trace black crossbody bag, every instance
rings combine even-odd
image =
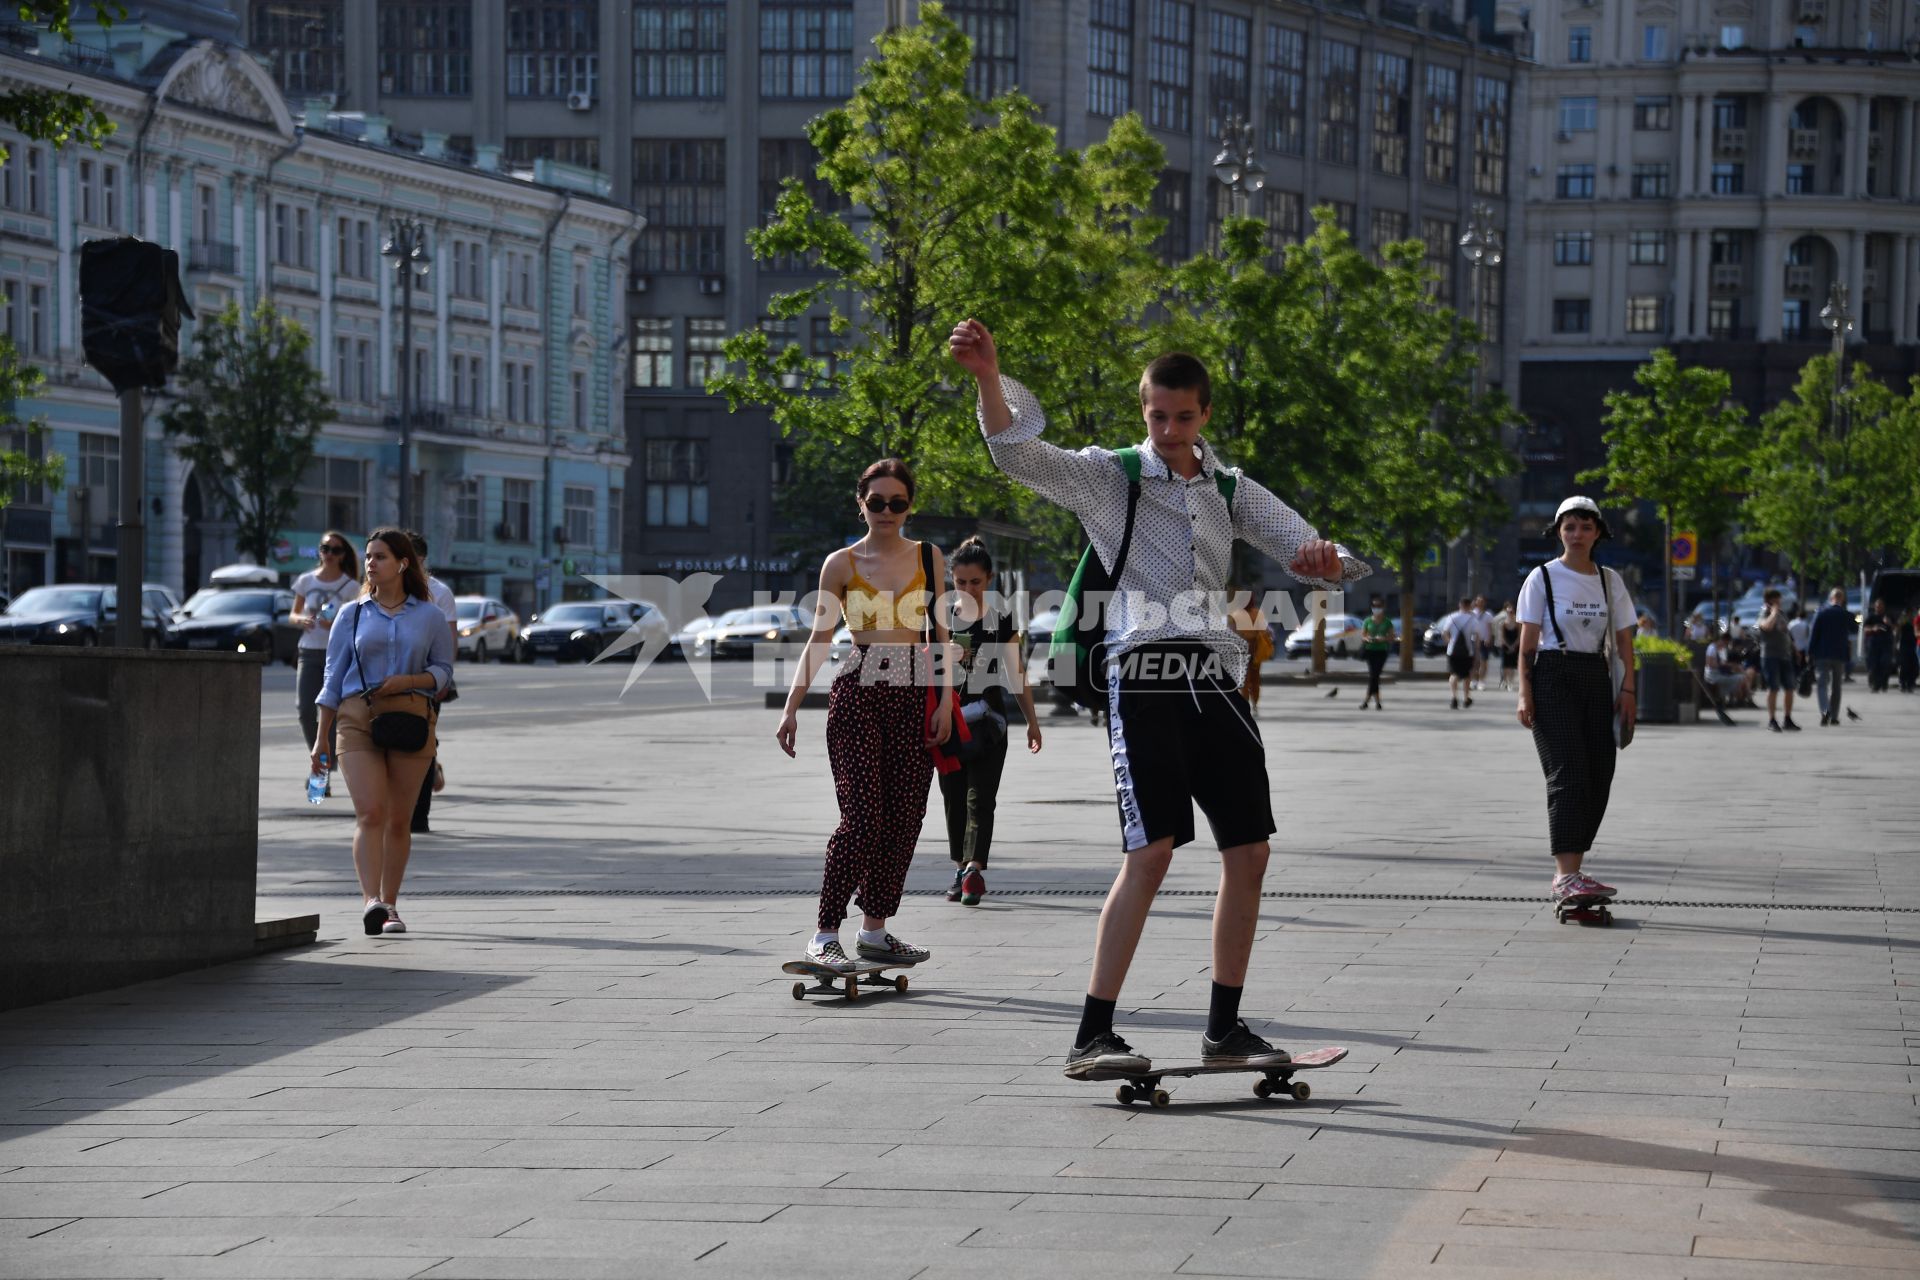
[[[418,696],[424,702],[425,695],[410,691],[404,694],[379,697],[370,688],[361,695],[373,711],[368,732],[374,745],[383,749],[405,753],[418,752],[426,746],[429,729],[428,711],[411,705]],[[350,641],[351,662],[356,666],[360,666],[357,645],[357,634],[362,608],[356,606]]]

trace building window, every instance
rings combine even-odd
[[[571,413],[570,417],[571,429],[578,431],[586,431],[588,427],[589,410],[587,388],[587,374],[583,371],[575,370],[570,372],[569,384]]]
[[[725,96],[726,34],[726,0],[662,3],[657,0],[636,0],[634,7],[634,97],[641,99],[682,98],[718,99]]]
[[[1746,99],[1742,97],[1723,97],[1717,96],[1712,101],[1713,123],[1715,130],[1744,129],[1747,125],[1747,106]]]
[[[1425,175],[1428,181],[1448,185],[1456,183],[1459,131],[1459,73],[1456,69],[1429,64],[1426,68],[1426,89],[1427,111],[1425,161]]]
[[[1319,126],[1319,156],[1324,161],[1351,165],[1357,163],[1357,126],[1359,111],[1358,47],[1344,42],[1327,40],[1321,46],[1322,110]]]
[[[664,318],[635,318],[634,323],[634,386],[641,388],[666,389],[674,387],[674,333],[672,320]]]
[[[1628,260],[1631,265],[1665,265],[1668,260],[1668,235],[1663,229],[1630,230]]]
[[[1735,337],[1739,326],[1739,300],[1734,298],[1713,298],[1708,301],[1707,320],[1708,333],[1710,337],[1724,339]]]
[[[1577,64],[1589,63],[1592,59],[1592,29],[1590,25],[1577,25],[1568,27],[1568,43],[1567,62]]]
[[[19,278],[0,278],[0,333],[12,341],[19,354],[33,356],[48,354],[45,320],[45,285],[30,284]]]
[[[485,537],[483,522],[484,482],[480,476],[468,476],[456,482],[453,497],[456,541],[481,541]]]
[[[1480,75],[1475,81],[1475,110],[1474,187],[1477,194],[1505,196],[1507,188],[1507,169],[1509,86],[1506,81]]]
[[[588,298],[588,269],[586,263],[577,259],[572,263],[571,280],[571,314],[578,319],[587,316]]]
[[[1355,235],[1357,219],[1357,209],[1355,203],[1337,200],[1325,201],[1333,209],[1335,226],[1351,240]]]
[[[1266,142],[1268,149],[1282,154],[1303,155],[1305,148],[1305,116],[1304,97],[1306,66],[1306,37],[1304,33],[1276,25],[1267,27],[1265,76]]]
[[[1725,232],[1712,232],[1710,238],[1710,262],[1715,265],[1738,265],[1744,263],[1744,243],[1736,234]]]
[[[725,140],[635,140],[635,204],[648,220],[633,261],[635,271],[659,273],[718,273],[723,270],[726,215]]]
[[[509,136],[506,141],[505,160],[510,168],[528,169],[542,159],[590,169],[600,169],[599,139],[595,137],[559,137]]]
[[[1018,75],[1017,0],[947,0],[945,11],[972,41],[973,55],[966,80],[968,92],[981,99],[992,99],[1016,88]]]
[[[1732,50],[1746,47],[1746,35],[1743,25],[1729,24],[1720,27],[1720,48],[1728,50]]]
[[[1644,24],[1642,28],[1641,59],[1645,61],[1660,62],[1666,61],[1670,58],[1669,41],[1669,28],[1664,24]]]
[[[336,398],[353,403],[371,403],[377,397],[371,340],[347,335],[336,335],[335,340],[335,360],[334,381]]]
[[[1169,264],[1176,264],[1185,259],[1190,251],[1190,175],[1183,171],[1163,170],[1152,197],[1151,214],[1164,221],[1164,228],[1159,238],[1158,245],[1162,259]]]
[[[1370,216],[1370,241],[1375,257],[1379,258],[1387,245],[1407,239],[1408,218],[1406,213],[1398,210],[1374,208]]]
[[[811,200],[816,211],[825,214],[841,213],[850,208],[849,201],[818,174],[819,154],[807,139],[785,139],[763,138],[759,145],[760,226],[770,226],[777,213],[777,204],[788,180],[797,180]],[[814,267],[810,258],[787,254],[761,259],[761,270],[785,272],[808,271]]]
[[[1567,199],[1591,199],[1594,191],[1594,166],[1589,164],[1560,165],[1556,175],[1556,198]]]
[[[1597,117],[1598,99],[1592,96],[1575,96],[1559,98],[1559,131],[1564,134],[1594,131],[1597,127]]]
[[[766,336],[768,353],[777,361],[787,350],[799,347],[798,337],[799,321],[794,318],[780,318],[761,316],[758,321],[758,328]],[[798,372],[783,372],[778,376],[782,386],[789,389],[796,389],[801,385],[802,377]]]
[[[1585,334],[1590,332],[1591,304],[1588,298],[1560,298],[1553,301],[1553,332],[1563,334]]]
[[[703,388],[711,378],[725,371],[726,362],[721,352],[726,336],[727,325],[723,318],[693,318],[688,321],[687,364],[687,385],[691,388]]]
[[[1228,117],[1249,120],[1251,108],[1251,19],[1214,9],[1209,14],[1208,87],[1208,139],[1222,138]]]
[[[532,364],[518,361],[505,361],[503,365],[503,388],[505,395],[505,415],[509,421],[531,422],[536,420],[536,407],[534,401],[534,368]]]
[[[486,366],[484,357],[476,353],[461,354],[457,352],[450,357],[450,373],[455,411],[483,416],[487,411]]]
[[[1665,198],[1671,196],[1671,174],[1670,165],[1664,162],[1634,164],[1631,182],[1631,198],[1642,199]]]
[[[833,332],[831,316],[813,316],[809,322],[809,356],[824,366],[825,373],[830,378],[838,372],[841,360],[841,338]]]
[[[116,163],[83,158],[78,161],[76,168],[79,221],[84,226],[117,230],[121,224],[121,195],[123,188],[123,168]]]
[[[365,463],[356,459],[316,457],[308,463],[297,490],[294,527],[304,530],[323,530],[331,528],[353,530],[364,529],[363,512],[365,489]]]
[[[1711,179],[1713,195],[1731,195],[1744,194],[1744,164],[1737,162],[1715,162],[1712,166]]]
[[[343,216],[336,219],[336,258],[334,266],[337,273],[344,278],[370,281],[374,278],[373,262],[375,251],[373,224],[369,219]]]
[[[1667,95],[1643,95],[1635,97],[1633,127],[1636,131],[1665,131],[1671,129],[1671,97]]]
[[[465,0],[383,0],[379,7],[381,35],[380,72],[382,93],[404,96],[469,96],[471,92],[472,34],[471,4]]]
[[[1455,249],[1457,244],[1456,223],[1450,220],[1427,217],[1422,219],[1422,239],[1425,245],[1425,266],[1435,277],[1431,287],[1435,301],[1443,306],[1451,306],[1454,294],[1453,287]]]
[[[218,239],[219,223],[216,188],[210,183],[195,183],[194,238],[203,243],[210,243]]]
[[[1591,264],[1592,254],[1593,232],[1589,230],[1556,232],[1554,240],[1554,264],[1561,266],[1585,266]]]
[[[248,42],[254,51],[267,55],[274,78],[289,99],[333,93],[342,88],[345,0],[253,0]]]
[[[1817,189],[1816,168],[1813,164],[1788,164],[1786,175],[1786,193],[1793,195],[1815,193]]]
[[[277,264],[305,269],[312,269],[311,211],[305,207],[275,202],[273,209],[273,260]]]
[[[532,498],[533,482],[525,479],[507,479],[502,482],[502,508],[501,527],[498,531],[500,539],[507,542],[526,543],[531,542]]]
[[[45,435],[38,433],[31,434],[22,427],[9,430],[0,430],[0,450],[25,455],[31,462],[40,463],[45,461]],[[49,491],[45,484],[29,484],[23,482],[12,490],[12,502],[21,507],[46,507],[49,503]]]
[[[563,490],[563,525],[566,543],[571,546],[590,548],[596,545],[597,494],[594,488],[567,486]]]
[[[645,467],[645,520],[649,527],[705,527],[708,522],[708,468],[707,441],[699,439],[655,439],[646,442]]]
[[[1658,295],[1633,295],[1628,298],[1626,321],[1626,331],[1630,333],[1649,334],[1664,333],[1666,328],[1665,317],[1665,297]]]
[[[1267,218],[1267,243],[1271,260],[1276,267],[1280,264],[1285,247],[1304,242],[1306,221],[1304,199],[1301,193],[1279,189],[1268,188],[1264,195]]]
[[[853,85],[853,6],[850,0],[833,3],[793,3],[788,0],[763,0],[760,9],[760,91],[763,98],[812,100],[849,98]]]
[[[1111,117],[1126,114],[1131,109],[1133,18],[1133,0],[1093,0],[1089,23],[1088,63],[1089,73],[1088,112]]]
[[[1376,52],[1374,56],[1374,100],[1372,142],[1373,167],[1378,172],[1394,176],[1406,176],[1408,165],[1410,118],[1410,59],[1395,54]]]
[[[532,309],[534,305],[533,281],[534,271],[534,256],[530,253],[508,249],[504,254],[504,280],[506,288],[506,305],[522,309]]]
[[[575,94],[597,97],[598,0],[519,0],[508,5],[506,14],[507,94],[511,97],[560,98]]]
[[[452,271],[449,280],[451,296],[484,302],[486,296],[485,280],[486,248],[482,242],[456,239],[452,241]]]
[[[609,488],[607,494],[607,519],[606,524],[609,549],[617,550],[624,542],[624,488],[615,486]]]
[[[0,208],[27,214],[42,215],[46,212],[46,177],[49,167],[47,148],[39,145],[9,142],[9,159],[0,166]]]
[[[1791,298],[1783,300],[1782,311],[1782,339],[1789,341],[1803,341],[1809,336],[1809,320],[1812,310],[1811,300],[1803,298]]]
[[[1179,0],[1149,0],[1149,105],[1148,122],[1152,127],[1183,133],[1190,131],[1193,76],[1193,5]]]

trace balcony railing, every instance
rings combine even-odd
[[[1718,264],[1711,267],[1711,289],[1716,292],[1736,292],[1744,288],[1744,266],[1737,264]]]
[[[1727,157],[1740,157],[1745,155],[1747,150],[1747,130],[1743,128],[1726,128],[1715,131],[1715,155]]]
[[[1785,269],[1785,289],[1787,293],[1810,294],[1813,290],[1813,267],[1804,265],[1788,265]]]
[[[1820,138],[1819,131],[1815,129],[1794,129],[1790,131],[1789,144],[1790,155],[1796,159],[1813,159],[1818,157],[1820,150]]]
[[[217,272],[225,274],[234,274],[236,270],[237,254],[236,245],[227,242],[195,240],[189,242],[188,267],[189,272]]]
[[[415,403],[411,417],[412,431],[465,437],[477,440],[497,440],[521,443],[540,443],[544,433],[539,425],[503,421],[455,404],[435,401],[420,401]],[[382,425],[389,430],[398,431],[401,421],[400,401],[387,400],[382,404]]]

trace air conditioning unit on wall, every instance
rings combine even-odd
[[[582,112],[590,110],[593,105],[593,99],[590,93],[582,91],[574,91],[567,95],[567,106],[571,111]]]

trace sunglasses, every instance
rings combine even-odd
[[[864,504],[867,511],[874,514],[889,511],[894,514],[905,514],[911,509],[911,500],[903,497],[885,498],[876,495],[865,499]]]
[[[351,549],[345,545],[335,544],[323,546],[322,550],[327,554],[345,556],[351,555]]]

